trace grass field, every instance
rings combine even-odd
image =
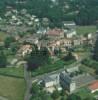
[[[0,76],[0,96],[2,96],[6,98],[8,98],[8,100],[23,100],[24,96],[25,88],[25,81],[23,79],[15,78],[10,77]]]
[[[96,32],[97,28],[96,30],[96,26],[92,26],[94,25],[90,26],[78,26],[76,27],[77,33],[80,35],[81,34],[85,35],[84,34],[88,33],[92,33]]]
[[[8,35],[6,33],[2,32],[0,32],[0,41],[4,40]]]
[[[82,99],[83,100],[88,97],[92,98],[93,96],[94,95],[90,93],[87,88],[83,87],[85,88],[80,88],[78,92],[77,91],[77,95],[79,95]]]
[[[0,68],[0,74],[3,75],[12,76],[15,77],[13,76],[23,78],[24,76],[24,70],[22,66],[18,68],[13,67],[11,68]]]

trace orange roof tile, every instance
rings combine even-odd
[[[98,89],[98,80],[96,81],[94,81],[90,86],[89,84],[89,89],[91,90],[95,90]]]
[[[54,35],[52,36],[59,35],[62,33],[60,32],[64,32],[60,29],[52,29],[54,30],[50,30],[45,34],[50,35]]]

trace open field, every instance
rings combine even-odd
[[[76,28],[77,32],[79,35],[83,34],[83,35],[87,33],[92,33],[96,32],[97,28],[96,30],[96,26],[92,26],[94,25],[90,26],[77,26]]]
[[[0,96],[2,96],[8,99],[9,100],[23,100],[24,96],[25,88],[25,81],[23,79],[15,78],[10,77],[0,76]]]
[[[2,32],[0,32],[0,41],[4,40],[8,35],[6,33]]]
[[[24,76],[24,71],[22,66],[18,68],[13,67],[9,68],[0,68],[0,75],[10,76],[23,78]]]

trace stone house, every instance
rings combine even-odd
[[[90,83],[94,81],[96,79],[94,77],[87,73],[81,72],[78,66],[70,68],[69,68],[64,71],[60,73],[60,83],[62,87],[63,88],[69,92],[70,93],[72,93],[77,89]]]
[[[46,32],[46,35],[50,38],[64,38],[64,31],[60,29],[56,28],[55,29],[51,29]]]
[[[73,38],[71,37],[76,36],[77,32],[76,34],[76,30],[64,30],[65,37],[68,38]]]
[[[23,57],[27,54],[30,54],[32,51],[32,46],[28,44],[22,46],[21,47],[18,52],[19,57],[20,56],[24,56]]]
[[[59,83],[59,73],[57,74],[53,74],[49,76],[45,76],[42,80],[42,83],[45,88],[46,91],[50,93],[54,93],[53,92],[56,88],[58,91],[62,90],[62,89]]]

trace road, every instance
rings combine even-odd
[[[30,91],[32,87],[32,79],[30,74],[27,70],[27,64],[24,64],[24,78],[26,82],[27,87],[26,85],[26,91],[25,95],[24,100],[30,100],[30,99],[31,96]]]

